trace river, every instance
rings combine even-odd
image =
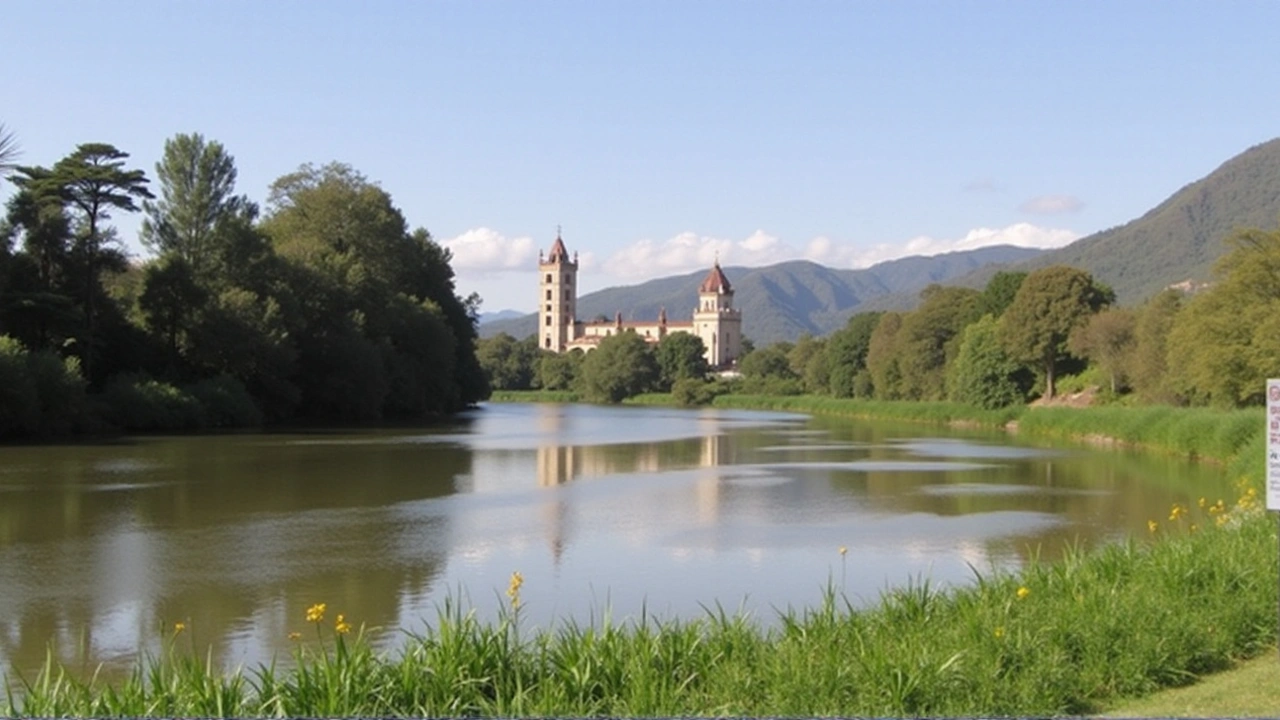
[[[183,623],[183,640],[230,668],[288,658],[291,632],[315,633],[303,620],[306,607],[322,602],[354,624],[377,629],[378,644],[388,648],[433,620],[446,597],[490,618],[503,603],[511,572],[523,574],[521,622],[544,625],[568,617],[585,624],[604,616],[697,617],[718,606],[770,622],[778,609],[814,606],[830,586],[858,605],[873,603],[886,588],[923,580],[941,586],[971,582],[975,573],[1016,568],[1033,556],[1051,560],[1068,547],[1147,535],[1149,519],[1166,525],[1171,504],[1232,497],[1221,467],[1122,451],[1034,447],[1002,433],[759,412],[494,403],[443,424],[420,428],[169,437],[133,437],[111,442],[0,448],[0,675],[32,677],[49,650],[73,668],[124,668]]]

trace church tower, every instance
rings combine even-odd
[[[540,347],[559,353],[565,351],[567,346],[574,338],[574,327],[576,311],[576,278],[578,267],[576,255],[571,261],[558,229],[556,239],[546,257],[539,253],[539,329]]]
[[[733,290],[717,261],[700,286],[698,305],[693,314],[694,333],[701,338],[706,348],[708,363],[714,368],[724,367],[736,361],[741,354],[741,311],[732,307]]]

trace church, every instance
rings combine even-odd
[[[697,306],[693,310],[691,322],[669,322],[664,308],[654,322],[623,321],[620,310],[613,321],[584,322],[576,319],[576,301],[578,262],[576,252],[571,259],[559,232],[549,254],[539,253],[539,335],[541,347],[558,353],[579,349],[585,352],[593,350],[603,338],[626,332],[636,333],[652,344],[672,333],[681,332],[693,334],[702,339],[708,364],[713,368],[722,369],[732,367],[741,355],[741,311],[733,307],[733,289],[717,261],[700,285]]]

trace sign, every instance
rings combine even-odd
[[[1267,424],[1266,503],[1267,510],[1280,510],[1280,379],[1268,379],[1267,384],[1267,411],[1266,420]]]

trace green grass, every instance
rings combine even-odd
[[[1275,717],[1280,711],[1280,684],[1275,683],[1280,671],[1280,659],[1273,648],[1253,659],[1242,663],[1228,671],[1212,675],[1193,685],[1161,691],[1144,698],[1120,703],[1105,714],[1109,717]]]
[[[856,400],[811,395],[791,396],[722,395],[715,398],[714,407],[784,411],[874,419],[887,419],[944,424],[959,424],[1001,427],[1020,416],[1025,411],[1021,407],[992,410],[986,410],[959,403]]]
[[[570,391],[534,390],[494,390],[489,398],[490,402],[529,402],[560,403],[572,403],[580,401],[577,393]]]

